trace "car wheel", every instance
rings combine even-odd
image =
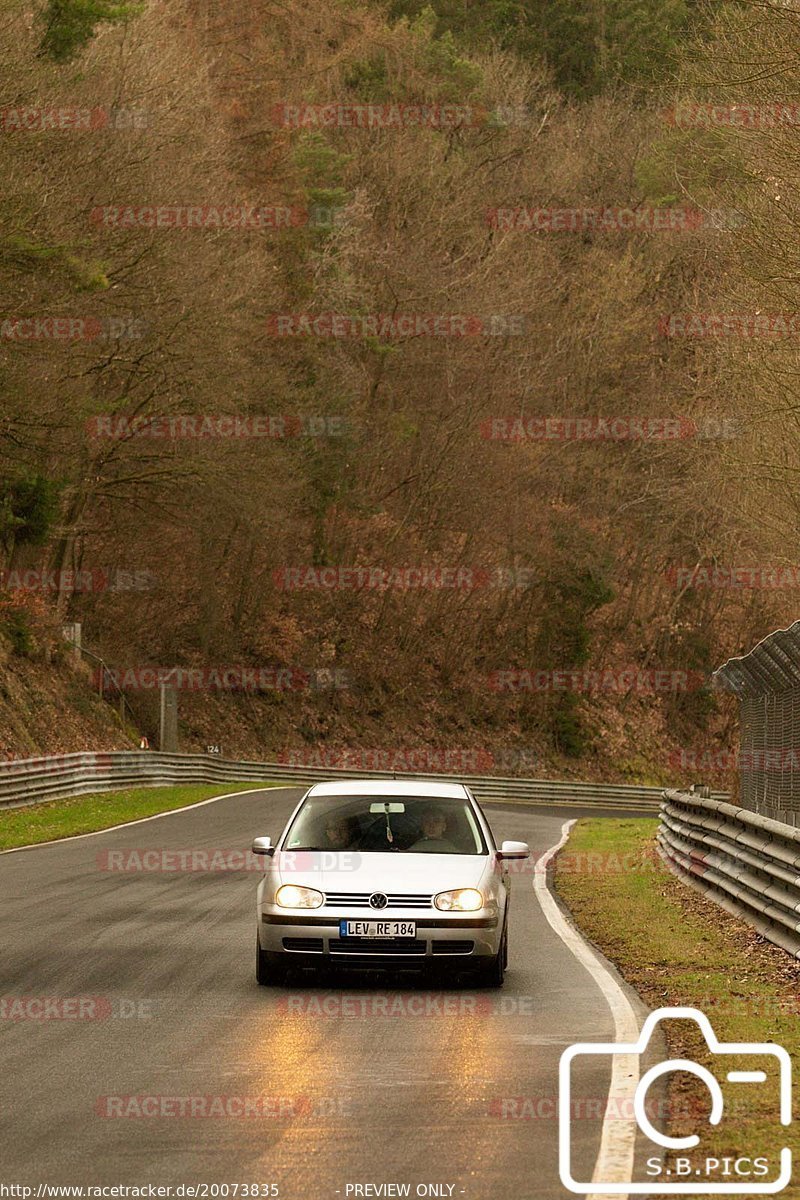
[[[278,985],[284,982],[286,975],[285,967],[278,964],[265,952],[261,949],[260,942],[257,936],[256,949],[256,979],[260,986]]]

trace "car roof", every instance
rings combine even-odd
[[[365,795],[395,797],[404,796],[467,799],[467,790],[464,784],[434,782],[423,780],[373,780],[353,779],[318,783],[312,786],[308,794],[313,797],[336,796],[352,796]]]

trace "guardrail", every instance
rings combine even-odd
[[[460,781],[469,785],[482,803],[521,802],[573,805],[597,805],[620,810],[658,810],[662,789],[657,787],[530,779],[337,769],[270,763],[226,760],[214,755],[173,755],[156,752],[115,751],[106,753],[87,753],[0,763],[0,807],[14,807],[50,800],[135,786],[156,786],[197,783],[284,781],[301,785],[329,779],[366,778],[416,778],[432,781]]]
[[[661,823],[658,839],[661,855],[680,878],[696,887],[732,914],[746,921],[770,941],[800,960],[800,829],[717,799],[673,791],[664,791],[661,809]]]

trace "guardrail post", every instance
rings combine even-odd
[[[159,748],[162,753],[178,753],[178,704],[176,688],[161,682],[160,689],[160,725]]]

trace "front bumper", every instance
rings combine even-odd
[[[446,917],[442,914],[421,916],[419,911],[392,911],[389,919],[416,922],[416,937],[412,939],[375,940],[340,937],[339,924],[341,919],[364,920],[366,914],[341,912],[327,915],[296,915],[281,911],[268,910],[260,912],[259,937],[261,948],[266,953],[309,963],[355,965],[426,965],[447,960],[463,962],[498,955],[502,932],[497,914],[478,913]]]

